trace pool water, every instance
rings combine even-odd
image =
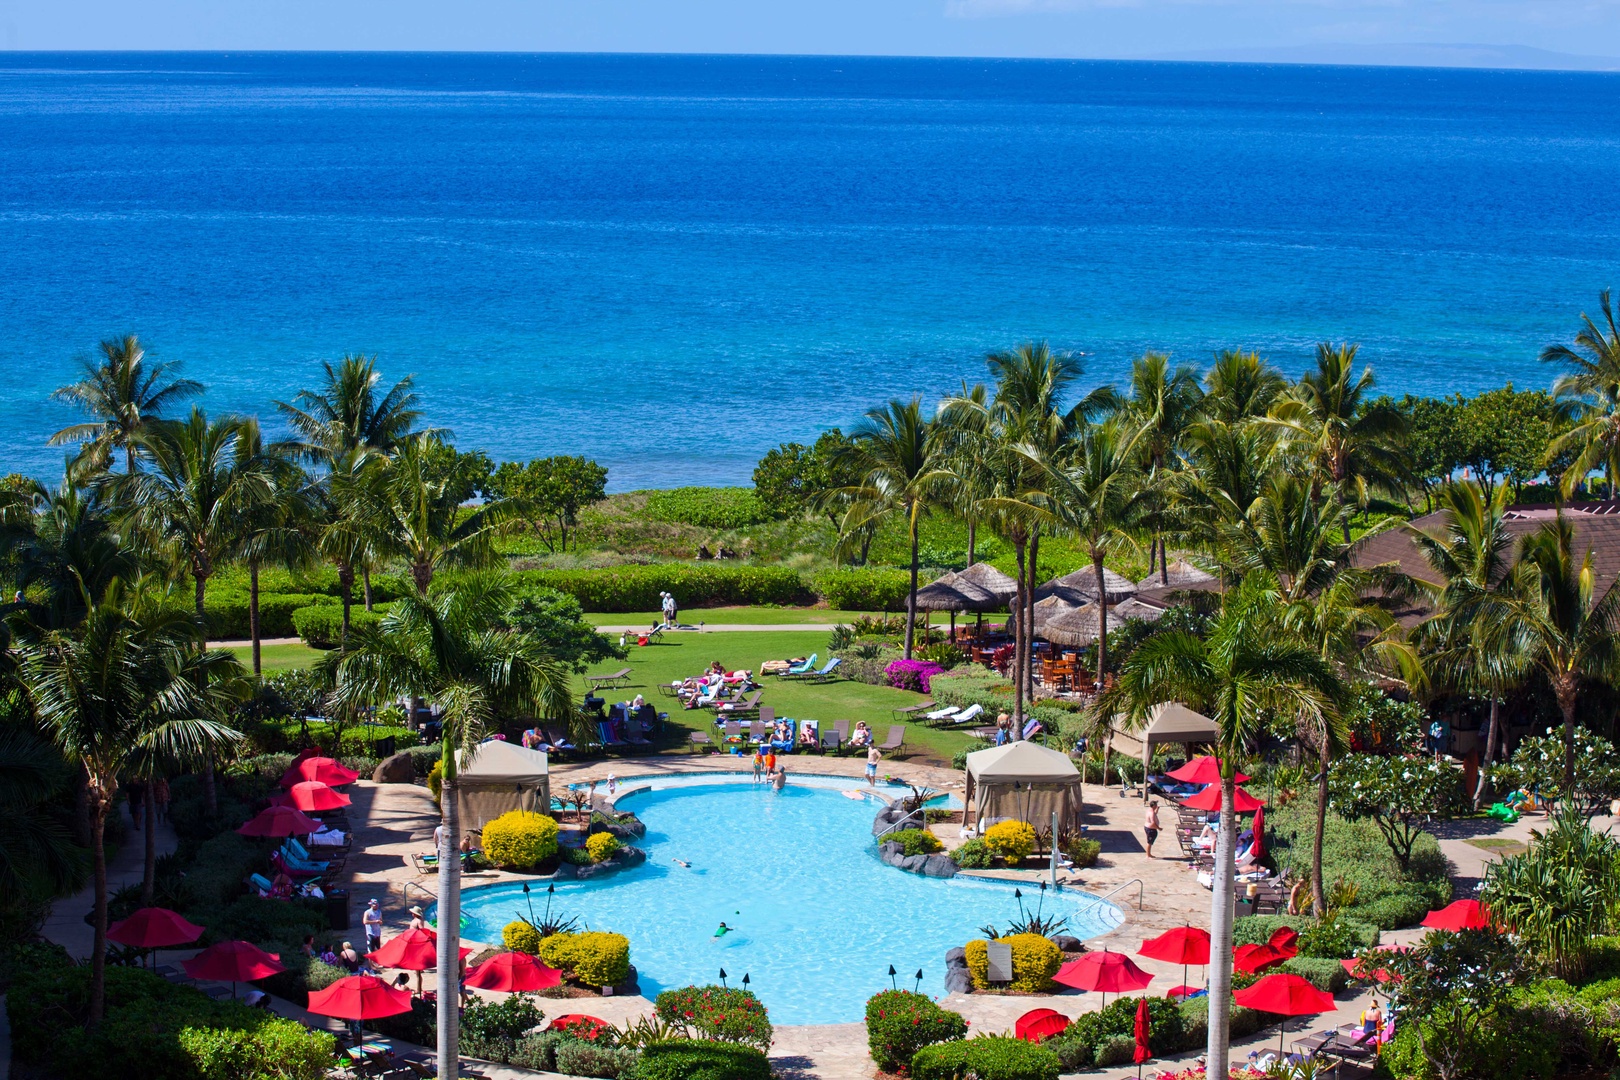
[[[776,1024],[818,1024],[860,1021],[869,995],[890,985],[890,964],[911,987],[920,968],[924,993],[942,994],[946,951],[980,935],[978,928],[992,922],[1003,925],[1019,912],[1012,885],[964,878],[937,880],[897,870],[878,861],[870,829],[878,805],[872,798],[850,799],[839,790],[861,787],[857,781],[794,777],[782,792],[734,778],[686,779],[620,795],[619,808],[633,810],[646,824],[647,864],[593,881],[557,883],[553,912],[579,916],[589,927],[628,935],[643,995],[689,984],[716,982],[723,967],[733,987],[746,975]],[[503,925],[528,910],[519,884],[507,884],[464,892],[465,937],[498,943]],[[1048,890],[1045,907],[1070,917],[1067,932],[1084,939],[1104,932],[1121,922],[1119,909],[1082,892]],[[545,891],[534,889],[535,915],[543,912]],[[1039,902],[1037,889],[1025,887],[1026,900]],[[720,922],[735,929],[716,938]]]

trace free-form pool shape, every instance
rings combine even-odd
[[[644,995],[684,985],[717,982],[722,967],[733,987],[746,975],[776,1024],[818,1024],[860,1021],[869,995],[890,986],[889,966],[895,967],[899,984],[910,989],[920,968],[924,993],[942,994],[946,951],[979,936],[983,924],[1004,925],[1019,913],[1012,884],[963,878],[930,879],[881,864],[870,831],[879,804],[873,799],[851,799],[839,790],[860,788],[859,781],[791,776],[782,793],[734,776],[649,781],[654,788],[620,795],[619,808],[633,810],[647,824],[647,864],[598,879],[557,883],[552,912],[579,916],[590,928],[626,934]],[[529,911],[519,883],[464,891],[465,937],[499,943],[504,924]],[[1044,908],[1069,917],[1068,933],[1084,939],[1120,924],[1120,910],[1081,891],[1046,892]],[[535,916],[544,911],[546,890],[531,885]],[[1042,904],[1038,887],[1024,885],[1026,904]],[[721,922],[733,929],[716,938]]]

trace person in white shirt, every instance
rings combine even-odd
[[[362,921],[366,937],[367,952],[374,952],[382,946],[382,918],[380,910],[380,902],[376,899],[371,899],[362,916]]]

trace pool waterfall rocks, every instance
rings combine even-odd
[[[859,1024],[867,997],[892,985],[891,970],[908,973],[906,982],[935,997],[961,988],[946,957],[992,924],[1004,926],[1022,913],[1015,882],[944,873],[944,866],[899,868],[883,856],[874,835],[894,822],[887,795],[851,777],[796,774],[780,792],[744,773],[707,773],[622,779],[610,800],[616,810],[633,810],[646,832],[633,841],[646,860],[606,875],[553,879],[555,892],[537,890],[527,897],[516,880],[462,891],[466,939],[499,944],[506,923],[542,914],[528,905],[549,902],[553,916],[577,917],[582,927],[627,935],[642,995],[650,1000],[667,988],[719,982],[722,969],[733,986],[746,975],[777,1026]],[[1037,903],[1067,921],[1062,932],[1085,940],[1120,926],[1124,914],[1111,903],[1072,889],[1041,890]]]

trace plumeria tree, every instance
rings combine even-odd
[[[1521,742],[1508,762],[1491,770],[1491,780],[1500,791],[1510,791],[1516,788],[1574,808],[1587,818],[1606,808],[1612,800],[1620,796],[1620,752],[1612,742],[1582,727],[1575,730],[1575,770],[1572,783],[1566,781],[1564,770],[1565,744],[1554,729],[1547,729],[1543,736],[1527,738]]]
[[[1465,798],[1460,772],[1435,758],[1393,757],[1357,753],[1340,758],[1330,778],[1329,795],[1331,809],[1348,820],[1371,820],[1378,828],[1403,871],[1408,868],[1414,846],[1425,825],[1436,818],[1449,817]]]
[[[1528,971],[1518,948],[1508,936],[1492,929],[1457,932],[1433,931],[1407,951],[1363,952],[1360,957],[1364,970],[1387,970],[1391,977],[1383,989],[1390,997],[1392,1010],[1410,1022],[1403,1026],[1412,1031],[1418,1058],[1410,1063],[1420,1067],[1425,1063],[1437,1080],[1460,1080],[1465,1077],[1498,1074],[1498,1070],[1481,1057],[1485,1048],[1495,1041],[1489,1036],[1511,1016],[1509,1004]],[[1402,1048],[1397,1042],[1393,1052],[1399,1056]]]

